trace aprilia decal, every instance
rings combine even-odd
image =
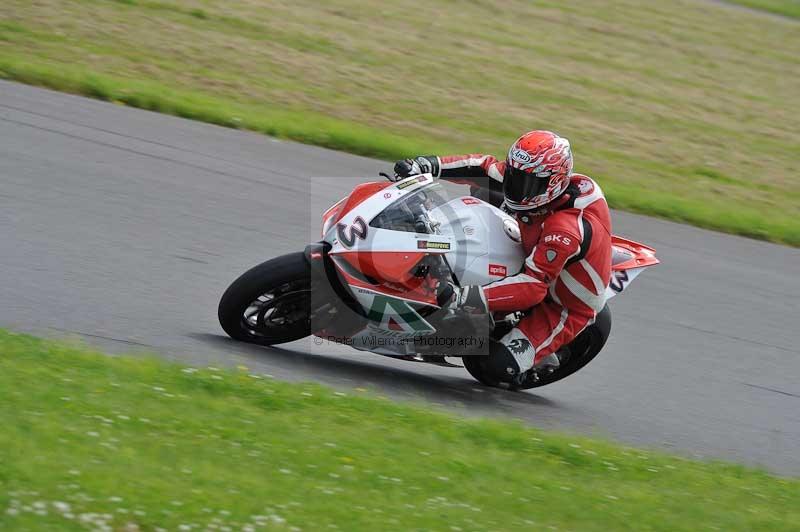
[[[348,248],[352,247],[354,244],[356,239],[364,240],[366,238],[368,229],[365,221],[359,216],[354,221],[352,225],[348,226],[341,223],[337,225],[337,232],[338,238],[342,245]]]
[[[492,264],[488,264],[488,271],[489,275],[496,276],[507,277],[507,267],[504,265]]]
[[[435,242],[431,241],[419,240],[417,243],[417,248],[420,249],[450,250],[450,243],[444,242]]]

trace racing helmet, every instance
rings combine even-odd
[[[549,131],[535,130],[526,133],[516,140],[509,150],[505,166],[503,188],[506,206],[513,211],[526,211],[540,209],[559,197],[568,188],[573,167],[573,159],[569,141]]]

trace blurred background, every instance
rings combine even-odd
[[[416,1],[124,0],[5,0],[0,8],[0,71],[8,77],[135,105],[388,159],[430,152],[502,152],[524,130],[547,127],[572,140],[578,170],[601,180],[613,206],[780,242],[800,244],[800,196],[797,186],[800,117],[800,4],[794,0],[641,2],[637,1]]]

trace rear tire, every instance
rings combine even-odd
[[[612,322],[610,309],[606,305],[596,317],[594,323],[586,327],[575,339],[562,349],[569,349],[569,358],[550,374],[540,375],[536,381],[532,375],[527,376],[521,385],[515,387],[519,389],[529,389],[547,385],[567,377],[580,370],[595,358],[603,348],[609,336]]]
[[[265,345],[272,345],[294,341],[310,335],[310,304],[311,294],[310,267],[301,251],[270,260],[254,267],[236,279],[224,293],[218,306],[218,316],[221,326],[230,337],[242,341]]]
[[[494,387],[500,386],[501,381],[491,376],[491,373],[486,366],[488,356],[482,355],[476,356],[466,356],[462,357],[462,364],[472,377],[485,386]]]

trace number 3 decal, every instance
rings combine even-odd
[[[613,277],[611,278],[609,286],[615,292],[619,293],[623,291],[627,282],[629,281],[629,277],[627,272],[625,270],[621,270],[614,273]]]
[[[337,233],[339,241],[346,247],[348,248],[352,247],[356,239],[364,240],[367,235],[367,223],[359,216],[354,221],[352,225],[347,226],[341,223],[337,225]]]

